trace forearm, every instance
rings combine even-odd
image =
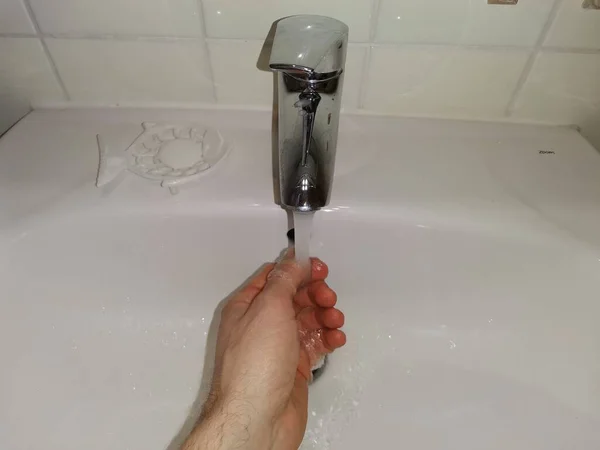
[[[271,430],[255,416],[251,405],[233,401],[226,402],[216,402],[198,423],[182,447],[182,450],[231,450],[235,449],[252,450],[263,450],[271,448]]]

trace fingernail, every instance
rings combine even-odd
[[[325,267],[324,263],[317,259],[315,260],[313,260],[313,269],[319,272],[324,270],[325,268]]]

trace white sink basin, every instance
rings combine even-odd
[[[342,129],[332,207],[316,215],[313,251],[330,265],[330,282],[346,315],[348,345],[331,357],[325,373],[311,388],[309,423],[303,449],[355,450],[369,448],[535,450],[600,449],[600,246],[600,156],[572,130],[524,126],[346,117]],[[274,258],[286,244],[287,216],[272,204],[268,114],[98,110],[94,111],[41,111],[29,116],[0,141],[0,315],[0,449],[176,450],[185,421],[198,410],[206,343],[215,336],[211,324],[216,305],[263,262]],[[95,134],[101,132],[112,145],[131,142],[143,120],[199,120],[219,129],[236,145],[227,160],[199,183],[175,196],[132,175],[106,197],[93,186],[96,163]],[[551,147],[554,154],[538,154]]]

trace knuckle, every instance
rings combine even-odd
[[[298,269],[293,262],[291,263],[285,262],[278,265],[268,276],[268,284],[272,286],[276,285],[283,286],[287,289],[292,291],[296,291],[301,281],[301,276],[298,271]]]

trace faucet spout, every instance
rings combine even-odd
[[[271,69],[277,73],[278,84],[279,162],[279,179],[281,204],[284,208],[297,211],[314,211],[326,206],[329,201],[333,178],[345,60],[347,51],[348,27],[341,22],[331,18],[319,16],[292,16],[278,21],[273,44],[270,62]]]

